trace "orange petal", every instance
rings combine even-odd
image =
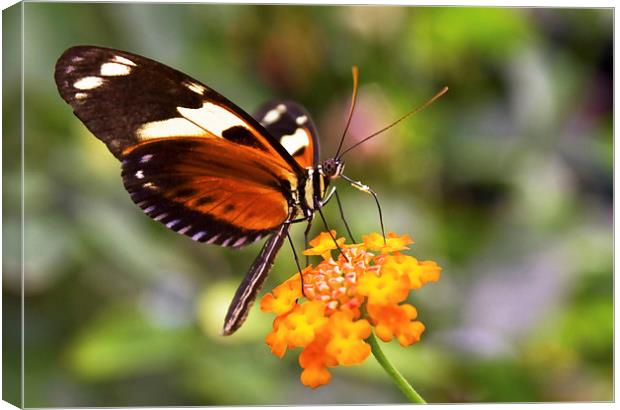
[[[316,334],[323,326],[327,324],[328,320],[324,315],[325,309],[325,305],[319,301],[307,301],[303,303],[296,305],[292,311],[284,317],[282,325],[286,328],[286,339],[289,347],[304,347],[311,343],[315,338]]]
[[[410,289],[417,289],[427,283],[439,280],[441,269],[435,261],[426,261],[420,262],[415,258],[407,255],[398,254],[394,255],[389,255],[385,257],[382,267],[382,272],[386,269],[394,270],[409,277]]]
[[[313,247],[303,251],[304,255],[320,255],[326,260],[331,259],[331,250],[336,249],[344,244],[345,240],[344,238],[338,238],[334,244],[331,234],[327,232],[323,232],[308,243]],[[331,233],[336,238],[336,231],[332,230]],[[337,247],[336,243],[339,245]]]
[[[269,346],[272,353],[278,357],[282,358],[285,353],[287,348],[286,333],[286,328],[280,326],[282,318],[276,318],[274,322],[273,329],[266,337],[265,341]]]
[[[409,292],[410,286],[409,277],[401,273],[398,267],[389,266],[384,263],[380,270],[380,276],[372,273],[366,274],[359,279],[357,290],[359,294],[368,297],[368,304],[382,305],[399,303],[406,299]]]
[[[409,277],[411,285],[411,289],[416,289],[422,286],[427,283],[431,282],[435,282],[439,280],[440,276],[441,268],[436,262],[432,261],[421,261],[423,262],[418,262],[416,266],[408,272]]]
[[[342,365],[347,365],[358,364],[362,362],[369,356],[371,349],[369,345],[364,341],[370,334],[371,330],[369,322],[365,319],[354,321],[352,315],[345,312],[337,312],[330,317],[329,330],[331,334],[331,338],[326,347],[326,352],[335,358]]]
[[[414,242],[409,235],[405,235],[399,236],[392,232],[391,232],[386,235],[385,241],[381,234],[376,233],[372,233],[363,237],[363,241],[368,249],[377,250],[381,250],[382,253],[391,253],[403,250],[409,249],[408,245],[413,244]]]
[[[298,298],[302,297],[301,284],[299,273],[296,273],[295,275],[273,289],[271,293],[266,294],[261,300],[260,305],[260,309],[265,312],[271,312],[277,315],[281,315],[293,309]],[[302,271],[302,274],[311,269],[311,265]]]
[[[419,341],[421,335],[425,329],[424,325],[421,322],[413,320],[417,317],[417,310],[412,306],[407,304],[382,306],[369,304],[366,309],[375,326],[375,332],[380,339],[387,342],[396,337],[402,346],[408,346]]]
[[[320,386],[328,383],[331,379],[331,375],[327,368],[323,366],[310,366],[302,371],[300,378],[301,382],[306,386],[313,388],[316,388]]]
[[[331,375],[327,369],[328,366],[333,366],[337,365],[337,361],[325,351],[326,344],[329,340],[329,332],[327,331],[324,333],[318,334],[315,340],[303,350],[299,357],[299,364],[304,370],[301,375],[301,380],[304,385],[314,388],[329,382]]]

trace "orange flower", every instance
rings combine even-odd
[[[309,266],[302,271],[303,281],[303,292],[299,272],[275,288],[261,299],[261,310],[276,314],[272,330],[266,337],[266,342],[275,356],[282,357],[288,349],[299,347],[303,349],[299,357],[299,363],[303,370],[301,380],[304,385],[314,388],[329,382],[331,377],[328,367],[355,365],[361,363],[371,354],[371,346],[365,341],[370,335],[373,327],[378,337],[386,342],[396,338],[403,347],[418,342],[425,328],[423,324],[416,320],[417,312],[413,306],[403,303],[411,291],[429,282],[438,281],[441,268],[433,261],[419,261],[413,257],[398,253],[414,242],[408,235],[398,236],[391,232],[386,239],[376,233],[364,236],[362,244],[346,245],[344,238],[339,238],[337,247],[329,233],[324,232],[310,242],[311,248],[305,251],[305,255],[320,255],[324,259],[315,267]],[[344,253],[333,260],[330,252],[339,247]],[[381,251],[377,255],[369,251]]]

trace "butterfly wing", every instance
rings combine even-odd
[[[75,113],[96,137],[103,141],[112,153],[123,162],[123,180],[133,199],[148,215],[170,228],[195,240],[222,245],[239,247],[258,239],[275,229],[288,216],[288,202],[302,168],[281,144],[253,118],[213,89],[176,70],[144,57],[118,50],[88,46],[76,46],[65,51],[56,64],[55,78],[60,94],[72,107]]]
[[[319,143],[318,134],[315,126],[308,112],[300,105],[294,102],[288,101],[273,101],[265,104],[259,108],[254,116],[269,133],[275,139],[279,142],[296,161],[302,167],[311,167],[317,164],[319,157]]]
[[[254,116],[273,138],[279,141],[282,145],[301,167],[311,167],[317,164],[319,156],[319,143],[316,129],[308,112],[298,104],[290,101],[274,101],[265,104],[258,110]],[[222,334],[229,335],[235,332],[244,322],[252,305],[274,262],[277,253],[282,246],[289,231],[290,224],[282,224],[265,243],[236,292],[227,312]],[[292,212],[287,219],[294,219]]]
[[[289,225],[286,220],[292,218],[291,197],[303,175],[303,167],[314,165],[318,157],[318,142],[315,129],[307,112],[298,105],[286,102],[264,107],[260,123],[214,90],[178,71],[147,58],[118,50],[88,46],[68,48],[56,64],[55,79],[60,94],[91,132],[97,136],[122,163],[123,181],[132,198],[149,216],[176,231],[198,241],[228,246],[241,247],[273,232],[237,292],[227,314],[224,333],[230,334],[240,327],[288,232]],[[282,111],[282,103],[286,109],[275,121],[273,110]]]
[[[294,171],[301,172],[297,163],[279,143],[252,117],[213,89],[178,71],[155,61],[135,54],[107,48],[90,46],[76,46],[65,51],[56,63],[55,80],[60,94],[65,101],[71,105],[76,115],[96,137],[103,141],[115,156],[122,160],[124,150],[138,143],[157,138],[180,137],[222,138],[243,146],[265,153]]]
[[[267,155],[253,149],[239,146],[219,138],[181,137],[156,139],[138,144],[126,151],[122,166],[123,182],[133,201],[152,218],[168,227],[197,241],[226,246],[240,247],[259,239],[278,228],[288,217],[290,193],[297,183],[297,176]]]

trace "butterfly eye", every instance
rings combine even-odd
[[[331,179],[337,178],[342,174],[344,167],[344,163],[336,158],[331,158],[323,161],[322,167],[324,174]]]

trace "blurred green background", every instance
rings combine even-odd
[[[350,66],[360,67],[360,96],[348,143],[368,136],[448,84],[450,92],[431,107],[353,152],[347,159],[347,175],[371,185],[380,195],[388,230],[410,234],[417,241],[411,253],[419,258],[436,260],[443,268],[441,281],[414,292],[411,299],[427,329],[420,343],[405,350],[393,342],[384,348],[415,387],[429,402],[602,401],[612,400],[612,227],[613,217],[612,156],[612,10],[563,9],[351,7],[25,3],[25,406],[64,406],[371,403],[400,403],[404,399],[371,357],[364,365],[335,369],[331,384],[314,391],[299,384],[298,350],[281,360],[271,355],[264,342],[272,317],[254,309],[243,329],[229,339],[218,336],[231,295],[259,249],[259,243],[237,251],[195,243],[144,216],[122,188],[119,164],[101,143],[89,134],[57,93],[53,79],[54,62],[66,48],[79,44],[102,45],[141,54],[175,67],[208,84],[251,113],[265,99],[287,98],[299,101],[311,111],[321,134],[323,159],[334,152],[345,121],[351,89]],[[342,184],[341,195],[354,232],[359,235],[380,229],[373,199]],[[5,313],[19,312],[19,262],[6,253],[3,278]],[[5,157],[5,207],[19,202],[18,155]],[[264,289],[268,290],[295,271],[291,250],[284,247]],[[19,220],[4,219],[5,246],[18,248]],[[344,232],[334,203],[325,210],[334,228]],[[3,140],[5,152],[19,152],[19,139]],[[19,356],[5,357],[10,370],[18,370]],[[19,335],[6,335],[9,347],[17,347]],[[4,110],[17,119],[19,105]],[[17,82],[19,72],[10,72],[4,77]],[[293,232],[301,246],[302,225]]]

